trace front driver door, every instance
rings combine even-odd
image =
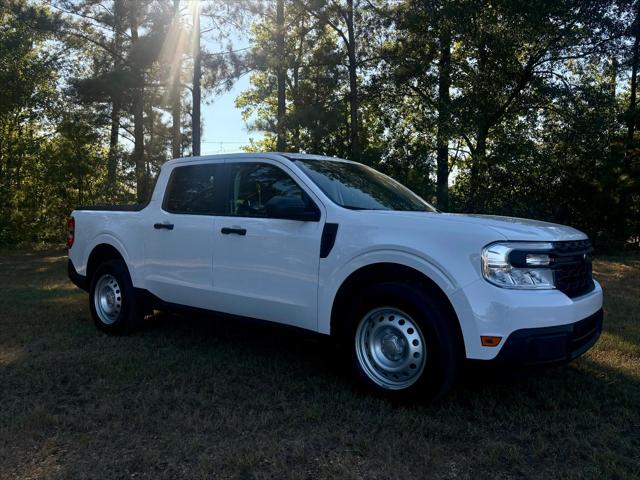
[[[318,209],[319,202],[312,200],[309,193],[286,171],[275,162],[248,160],[225,163],[226,217],[220,217],[216,229],[215,253],[213,262],[215,283],[214,288],[218,309],[225,312],[288,324],[315,330],[317,326],[317,299],[320,244],[324,214],[320,214],[320,221],[303,221],[271,218],[267,215],[265,205],[273,196],[294,196],[303,199],[310,209]]]

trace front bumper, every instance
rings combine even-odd
[[[597,341],[602,331],[603,321],[603,310],[601,309],[595,313],[575,323],[566,325],[537,328],[530,328],[517,330],[510,334],[496,358],[489,362],[503,365],[541,365],[563,363],[576,358],[591,348]]]
[[[603,292],[598,282],[594,280],[594,290],[579,297],[571,298],[557,290],[513,290],[496,287],[481,279],[460,289],[450,297],[461,325],[464,339],[466,357],[470,360],[491,360],[497,357],[511,335],[520,330],[533,330],[559,327],[565,329],[578,322],[592,316],[602,309]],[[503,338],[497,347],[482,346],[480,336],[496,336]]]

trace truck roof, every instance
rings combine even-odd
[[[254,158],[262,158],[280,159],[284,158],[293,161],[300,159],[311,160],[325,160],[343,162],[350,162],[350,161],[335,157],[320,155],[301,153],[262,152],[257,153],[236,153],[220,154],[204,155],[196,157],[185,157],[169,160],[163,165],[169,166],[175,163],[183,163],[200,161],[205,160],[243,158],[241,159]]]

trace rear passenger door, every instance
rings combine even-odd
[[[294,175],[276,162],[250,160],[225,163],[226,216],[220,218],[215,228],[215,241],[213,261],[215,297],[219,310],[250,317],[278,322],[315,330],[317,326],[317,293],[320,244],[324,214],[321,205]],[[304,221],[274,218],[269,218],[265,206],[274,196],[300,198],[312,209],[320,210],[321,214],[316,221]]]
[[[223,200],[221,194],[221,171],[223,163],[204,163],[178,166],[174,167],[169,178],[162,203],[150,217],[149,231],[145,238],[146,244],[146,289],[161,299],[168,302],[202,308],[211,309],[215,307],[212,295],[213,289],[212,262],[214,252],[215,228],[217,224],[216,215],[223,207]]]

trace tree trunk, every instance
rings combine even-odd
[[[117,189],[117,175],[118,153],[119,133],[121,106],[121,93],[118,91],[112,95],[111,124],[108,157],[107,186],[107,191],[110,198],[114,195]],[[123,37],[123,18],[125,14],[123,0],[114,0],[114,38],[113,42],[115,55],[114,58],[114,69],[117,73],[122,67],[121,57],[119,55],[122,49]]]
[[[451,70],[451,35],[448,25],[442,25],[440,31],[440,54],[438,74],[439,78],[438,87],[438,109],[437,142],[437,205],[440,210],[448,210],[449,193],[448,189],[449,167],[448,162],[450,127],[450,88],[451,80],[450,76]]]
[[[481,178],[486,167],[486,146],[489,129],[489,107],[490,101],[488,92],[482,87],[476,94],[481,99],[477,113],[476,130],[476,144],[471,153],[470,184],[469,197],[467,203],[467,209],[471,212],[476,212],[479,208],[481,203],[479,198],[481,182]],[[486,80],[486,66],[488,59],[488,54],[486,46],[487,42],[485,35],[483,33],[480,45],[478,59],[478,74],[483,84]]]
[[[634,41],[632,49],[631,62],[630,95],[626,118],[627,128],[624,150],[624,169],[633,179],[632,167],[635,154],[634,150],[634,141],[637,119],[637,106],[638,70],[640,59],[640,3],[636,7],[636,17],[632,26],[632,33],[634,37]],[[626,183],[622,183],[619,195],[618,212],[618,217],[625,218],[628,213],[628,207],[633,194],[633,187]],[[628,231],[632,224],[627,221],[616,222],[618,227],[615,233],[616,238],[624,241],[628,239]],[[615,100],[615,84],[614,86],[614,102]]]
[[[108,157],[107,188],[109,197],[112,197],[115,193],[117,189],[117,174],[118,154],[119,132],[120,114],[121,104],[117,94],[112,99],[111,121],[110,134]]]
[[[285,132],[284,126],[286,110],[286,73],[285,30],[284,7],[284,0],[277,0],[276,11],[276,34],[277,88],[277,150],[283,153],[286,149]]]
[[[299,93],[298,89],[299,85],[299,72],[300,68],[297,63],[293,68],[292,76],[293,78],[293,107],[296,114],[299,114],[301,107],[299,99]],[[299,119],[295,118],[295,123],[292,127],[292,143],[294,151],[300,151],[301,147],[300,142],[300,132],[301,128]]]
[[[354,26],[354,11],[353,0],[347,0],[347,4],[346,21],[348,33],[348,42],[347,46],[349,63],[348,67],[349,75],[349,92],[350,114],[350,134],[351,154],[352,160],[358,161],[360,156],[359,130],[358,113],[357,74],[357,65],[356,44]]]
[[[487,168],[486,161],[486,147],[488,134],[488,130],[485,124],[484,116],[481,116],[477,128],[477,132],[476,145],[472,153],[472,162],[470,172],[470,188],[468,208],[471,212],[475,212],[481,209],[482,203],[480,198],[481,178]]]
[[[145,105],[146,109],[147,133],[147,139],[148,137],[146,148],[147,152],[145,156],[145,174],[147,181],[151,178],[151,161],[157,150],[155,130],[155,117],[152,104],[149,102]]]
[[[193,27],[194,43],[194,58],[193,81],[193,101],[192,124],[192,156],[200,156],[201,148],[201,61],[200,38],[200,8],[198,3],[194,11]]]
[[[636,19],[634,30],[634,35],[635,37],[632,52],[632,70],[630,84],[630,96],[627,114],[627,134],[626,138],[627,148],[632,144],[635,132],[637,101],[637,87],[638,85],[637,78],[640,48],[640,27],[638,24],[638,19]]]
[[[136,83],[136,93],[133,102],[134,130],[134,146],[133,157],[135,166],[135,170],[137,193],[137,201],[142,204],[146,198],[146,181],[144,157],[144,74],[137,64],[132,66]],[[135,48],[139,40],[137,12],[135,10],[130,13],[130,24],[132,48]]]
[[[176,50],[176,57],[172,60],[178,64],[170,67],[175,68],[175,72],[171,81],[172,124],[172,158],[178,158],[182,156],[181,147],[182,142],[181,133],[181,77],[182,55],[181,51]],[[174,23],[173,28],[175,41],[180,49],[180,20],[179,16],[180,0],[174,0]]]
[[[292,100],[293,110],[295,113],[295,123],[291,126],[292,142],[293,151],[300,151],[301,147],[300,143],[301,129],[299,114],[301,107],[299,85],[301,64],[303,60],[303,54],[307,30],[305,25],[304,16],[299,19],[298,29],[299,33],[295,59],[294,59],[292,67]]]

